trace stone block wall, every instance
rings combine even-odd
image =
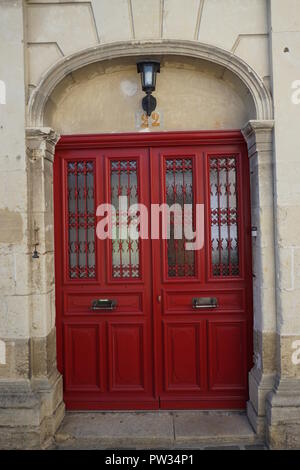
[[[28,0],[26,4],[27,26],[27,43],[28,83],[29,87],[35,87],[43,74],[61,58],[92,46],[122,41],[144,41],[174,39],[197,41],[216,46],[231,52],[241,58],[247,63],[268,83],[270,74],[268,32],[267,0],[188,0],[184,2],[180,0],[90,0],[62,2],[58,0],[43,1],[39,0]]]
[[[222,85],[234,95],[239,89],[241,106],[233,107],[234,118],[220,120],[212,113],[208,117],[209,127],[220,128],[241,127],[248,145],[251,172],[252,222],[258,229],[258,236],[253,241],[254,302],[254,335],[255,365],[250,374],[248,416],[257,432],[266,436],[272,448],[300,446],[300,350],[300,311],[300,191],[299,187],[300,167],[298,136],[300,125],[300,8],[298,0],[155,0],[0,0],[0,344],[0,447],[40,447],[48,445],[63,416],[62,380],[56,369],[52,169],[57,132],[71,132],[72,92],[80,95],[85,86],[92,91],[105,81],[108,94],[110,77],[114,76],[118,87],[130,75],[129,81],[137,80],[131,62],[109,68],[110,56],[106,57],[106,65],[98,63],[83,69],[68,71],[49,99],[42,125],[51,125],[55,128],[32,128],[30,117],[31,97],[53,70],[52,79],[62,63],[71,62],[82,55],[116,47],[125,58],[152,47],[164,56],[166,76],[161,79],[167,93],[167,84],[180,71],[182,93],[187,76],[194,85],[193,94],[199,86],[204,88],[203,100],[213,104]],[[197,69],[204,67],[191,51],[203,42],[209,52],[202,52],[202,61],[208,58],[206,76],[198,83]],[[75,131],[108,131],[112,125],[105,121],[102,126],[94,118]],[[230,77],[237,60],[244,73],[235,82]],[[166,115],[166,130],[180,125],[171,113]],[[186,57],[172,58],[167,68],[168,57],[174,53],[175,45]],[[130,114],[134,113],[140,103],[135,95],[130,102]],[[217,100],[216,114],[223,112],[226,105]],[[223,58],[222,66],[212,64],[219,53]],[[125,129],[112,129],[135,131],[134,121]],[[36,244],[39,259],[31,258]],[[271,100],[266,108],[261,95]],[[204,127],[202,120],[195,128]],[[259,109],[268,109],[259,116]],[[187,41],[181,49],[177,44]],[[69,127],[63,128],[64,118]],[[273,103],[267,92],[272,92]]]

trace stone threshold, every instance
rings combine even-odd
[[[102,412],[67,412],[62,424],[55,435],[55,449],[179,449],[234,449],[238,450],[251,449],[264,449],[264,445],[253,430],[244,412],[234,411],[187,411],[164,411]]]

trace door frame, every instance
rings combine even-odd
[[[178,131],[156,132],[147,132],[99,134],[80,134],[62,135],[56,145],[55,151],[68,148],[84,148],[131,147],[152,146],[152,147],[163,146],[180,146],[214,144],[244,144],[247,155],[247,146],[241,130],[209,130],[207,131]]]
[[[237,144],[241,146],[242,150],[242,158],[248,160],[248,152],[246,143],[241,130],[219,130],[214,131],[176,131],[166,132],[101,134],[86,134],[62,135],[55,148],[55,153],[67,149],[84,149],[103,148],[150,147],[161,147],[165,146],[172,147],[181,146],[214,145],[230,145]],[[60,296],[56,281],[55,285],[56,293],[56,313],[57,357],[57,363],[58,369],[64,376],[63,363],[63,356],[62,313],[60,310],[61,301]],[[250,371],[253,365],[253,327],[248,327],[247,336],[248,355],[247,359],[248,371]],[[61,250],[62,248],[57,241],[61,235],[57,213],[54,209],[55,256],[62,255]],[[251,318],[253,321],[253,282],[248,290],[248,303],[251,307]],[[244,203],[249,209],[249,221],[251,216],[250,191],[250,178],[248,173],[249,182],[248,183],[249,191],[247,191],[246,199]],[[249,233],[249,247],[246,248],[249,255],[249,266],[252,266],[252,250],[250,237]],[[54,190],[54,208],[59,204],[60,194]],[[60,278],[58,263],[55,263],[55,276],[56,280]],[[57,180],[57,172],[54,171],[54,184],[58,185],[63,182]],[[156,361],[154,358],[154,367],[157,367]],[[251,230],[251,223],[247,229]]]

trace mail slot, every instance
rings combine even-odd
[[[92,301],[91,309],[94,310],[113,310],[115,309],[117,305],[117,301],[112,299],[97,299]]]
[[[218,302],[217,298],[211,297],[201,297],[199,298],[193,298],[193,302],[192,300],[194,310],[195,309],[199,309],[216,308],[218,307]]]

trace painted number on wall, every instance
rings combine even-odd
[[[162,126],[162,116],[160,112],[159,111],[155,111],[150,115],[152,116],[147,116],[147,114],[143,112],[140,112],[136,113],[136,127],[139,129],[145,129],[150,128],[159,130]]]

